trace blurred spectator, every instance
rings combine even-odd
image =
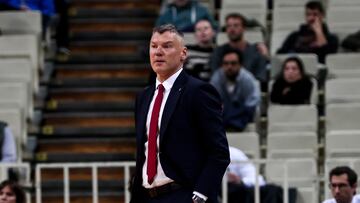
[[[212,71],[209,66],[209,58],[215,46],[214,40],[215,32],[211,24],[208,20],[203,19],[198,21],[195,25],[195,32],[196,44],[187,46],[188,54],[186,62],[184,66],[184,70],[191,75],[195,77],[204,81],[209,81],[211,76]]]
[[[347,166],[339,166],[332,169],[329,174],[329,187],[334,198],[323,201],[323,203],[360,203],[360,195],[356,195],[357,181],[357,176],[356,172]]]
[[[272,184],[267,184],[264,179],[261,175],[256,176],[256,170],[254,164],[250,162],[247,156],[239,149],[229,146],[231,163],[228,167],[227,173],[228,181],[228,203],[250,203],[255,202],[254,193],[255,186],[256,182],[256,177],[258,178],[259,191],[260,199],[262,203],[283,203],[283,190],[280,186]],[[294,203],[296,198],[297,193],[295,188],[289,188],[288,194],[289,196],[289,203]],[[238,138],[241,139],[241,136]]]
[[[324,64],[326,55],[330,53],[336,53],[338,46],[338,38],[334,34],[330,33],[328,27],[324,22],[325,12],[321,2],[317,1],[309,1],[305,6],[305,17],[306,23],[299,26],[299,30],[293,32],[287,37],[282,46],[276,53],[315,53],[318,57],[318,62]]]
[[[197,0],[174,0],[173,2],[166,6],[165,10],[161,13],[156,23],[157,26],[169,23],[175,25],[180,31],[185,32],[193,32],[195,23],[201,19],[206,19],[210,21],[213,27],[217,27],[216,23],[213,17],[205,7],[201,5]]]
[[[223,120],[226,130],[232,130],[241,131],[245,129],[248,123],[253,121],[255,112],[260,100],[260,92],[255,77],[243,67],[241,51],[230,47],[223,51],[222,67],[215,72],[211,78],[210,83],[215,87],[222,97],[223,103]]]
[[[55,13],[55,8],[53,0],[18,0],[20,4],[20,9],[23,10],[27,11],[28,10],[36,11],[40,11],[42,15],[42,21],[43,37],[45,37],[46,31],[50,22],[51,18]]]
[[[19,8],[19,0],[0,0],[0,11],[3,10],[18,10]]]
[[[247,156],[241,150],[234,147],[229,146],[231,163],[228,167],[227,174],[229,184],[230,183],[238,184],[242,184],[249,187],[254,186],[256,182],[256,169],[254,165],[250,162],[246,162],[249,161],[249,160]],[[261,186],[265,185],[265,181],[263,177],[260,175],[258,177],[258,182],[259,186]]]
[[[216,48],[213,53],[210,59],[210,67],[214,70],[218,69],[221,65],[222,57],[225,49],[232,47],[238,49],[242,52],[243,56],[243,61],[242,65],[249,71],[259,80],[264,82],[267,81],[267,73],[266,68],[267,64],[268,50],[264,43],[250,44],[244,37],[245,28],[246,20],[242,15],[236,13],[232,13],[226,16],[226,31],[230,42]]]
[[[289,57],[283,62],[282,69],[275,81],[272,87],[271,94],[271,102],[279,104],[309,104],[310,102],[312,88],[313,84],[310,78],[306,73],[302,61],[297,57]]]
[[[15,182],[7,180],[4,180],[0,185],[0,203],[25,203],[25,194],[22,188]]]
[[[57,12],[59,16],[59,19],[56,28],[56,36],[57,52],[60,54],[70,54],[69,45],[69,21],[68,16],[69,0],[55,0],[56,13]]]
[[[14,136],[11,131],[11,130],[5,122],[1,122],[0,120],[0,145],[2,146],[1,155],[1,162],[16,162],[17,158],[16,151],[16,146]]]
[[[348,50],[353,51],[360,51],[360,30],[355,33],[351,34],[344,39],[341,45],[342,45],[342,47]]]

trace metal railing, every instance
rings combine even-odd
[[[41,176],[41,169],[56,169],[63,168],[64,197],[64,203],[70,203],[70,182],[69,169],[74,168],[91,168],[92,174],[92,179],[91,177],[92,185],[92,203],[98,203],[99,201],[98,175],[98,168],[124,168],[124,194],[126,203],[130,201],[130,194],[128,190],[130,177],[130,168],[135,166],[135,162],[100,162],[96,163],[62,163],[40,164],[36,165],[36,203],[42,203]]]
[[[63,169],[63,174],[64,192],[63,190],[64,198],[64,203],[70,203],[70,180],[69,169],[76,168],[91,168],[91,172],[92,176],[91,180],[92,182],[92,203],[99,203],[98,172],[98,168],[110,168],[119,167],[124,168],[124,193],[125,203],[128,203],[130,200],[130,192],[126,189],[129,187],[130,173],[130,168],[135,167],[135,162],[108,162],[104,163],[62,163],[40,164],[36,165],[36,203],[42,203],[41,174],[41,170],[46,169]],[[288,168],[291,161],[287,160],[271,159],[258,159],[256,160],[251,160],[239,162],[240,163],[253,163],[256,169],[254,189],[254,197],[255,203],[260,203],[260,187],[258,177],[260,173],[260,166],[270,164],[270,163],[275,164],[281,165],[283,168],[283,172],[280,185],[283,189],[283,199],[284,203],[287,203],[289,198],[289,181],[296,180],[301,180],[310,181],[314,183],[314,185],[318,185],[318,181],[317,177],[301,178],[290,178],[288,174],[289,170]],[[222,203],[228,203],[228,191],[227,176],[225,175],[222,182]],[[315,166],[315,159],[314,164]]]

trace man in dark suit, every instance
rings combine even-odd
[[[182,68],[187,53],[182,34],[172,25],[168,24],[154,28],[150,44],[150,60],[152,68],[157,75],[156,82],[142,91],[137,98],[135,115],[136,125],[137,147],[136,172],[133,184],[131,203],[168,203],[217,202],[217,196],[219,192],[223,175],[230,161],[228,145],[222,122],[222,113],[220,97],[216,90],[209,84],[188,76]]]

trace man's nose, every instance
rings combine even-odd
[[[163,49],[161,47],[157,47],[159,48],[156,48],[155,53],[157,55],[162,55],[163,53]]]

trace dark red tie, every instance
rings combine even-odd
[[[157,144],[158,124],[159,114],[164,92],[164,87],[162,84],[158,85],[158,93],[155,100],[151,116],[149,132],[148,145],[148,154],[147,159],[148,157],[147,165],[147,169],[148,183],[151,185],[157,172]]]

